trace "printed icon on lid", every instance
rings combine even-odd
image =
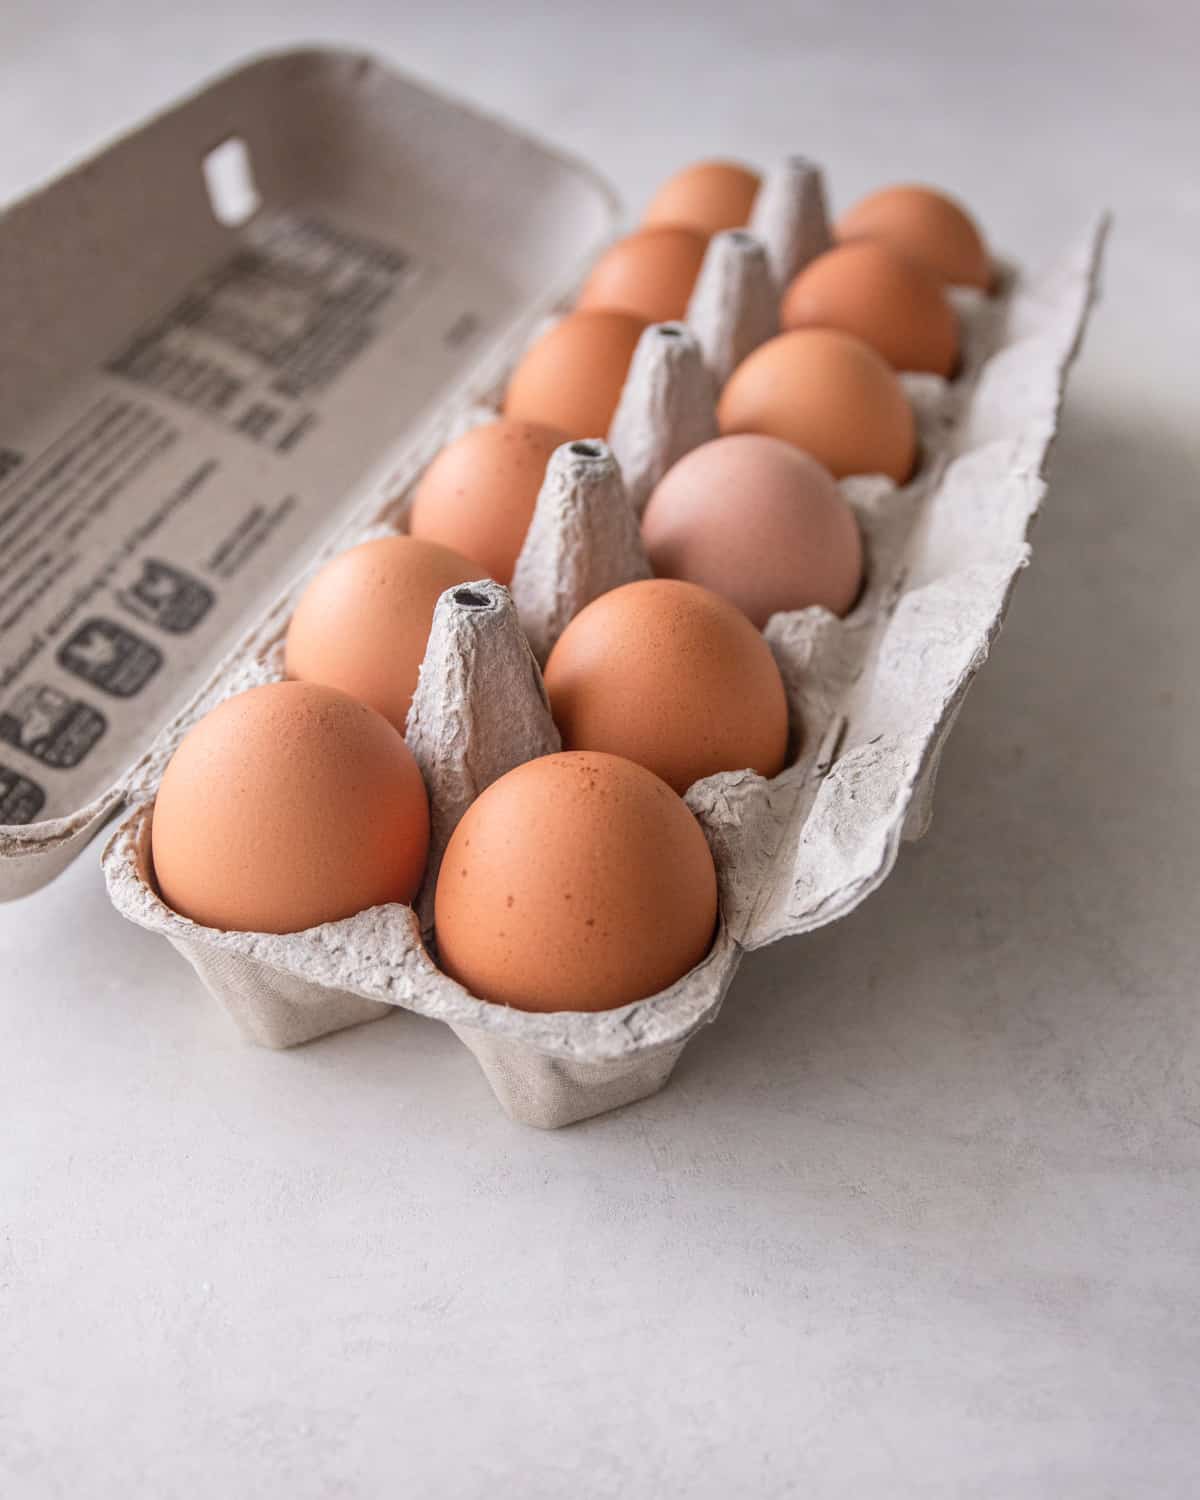
[[[106,731],[107,721],[102,713],[46,684],[30,683],[23,687],[0,712],[0,739],[32,756],[47,766],[69,768],[77,765]]]
[[[23,455],[16,450],[0,446],[0,484],[23,464]]]
[[[215,594],[208,586],[190,574],[158,559],[142,559],[142,576],[130,587],[121,591],[118,597],[122,605],[137,617],[173,634],[184,634],[194,629],[208,613],[215,600]]]
[[[0,762],[0,824],[12,826],[31,823],[35,819],[45,803],[45,793],[38,784]]]
[[[57,653],[57,661],[67,671],[107,693],[122,698],[132,697],[142,689],[163,663],[163,655],[156,647],[113,621],[101,618],[92,618],[78,628]]]

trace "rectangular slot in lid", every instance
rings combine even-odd
[[[224,226],[237,227],[247,222],[262,204],[255,184],[249,152],[245,142],[240,136],[232,136],[210,151],[203,160],[204,178],[214,216]]]
[[[32,888],[10,866],[46,840],[75,839],[119,794],[120,777],[242,633],[350,515],[364,479],[396,459],[432,421],[472,394],[537,317],[568,289],[612,231],[615,200],[598,178],[527,138],[355,55],[307,51],[264,59],[230,75],[6,213],[0,226],[0,823],[14,824],[0,844],[0,896]]]

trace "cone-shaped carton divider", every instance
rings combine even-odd
[[[635,514],[627,498],[620,469],[612,450],[598,438],[562,444],[551,456],[526,539],[513,574],[512,592],[523,628],[538,662],[543,664],[568,623],[591,600],[619,585],[651,576]]]
[[[406,738],[424,778],[430,801],[431,829],[429,861],[416,905],[424,931],[432,927],[434,891],[444,849],[465,810],[485,788],[516,765],[560,749],[560,738],[552,720],[542,680],[508,590],[491,580],[452,587],[440,596],[407,722]]]
[[[688,309],[688,323],[698,341],[706,365],[718,391],[736,367],[750,353],[778,331],[777,294],[766,250],[760,239],[744,230],[730,230],[712,236]]]
[[[628,500],[636,516],[640,516],[655,485],[672,464],[690,450],[716,436],[715,391],[699,341],[687,325],[666,322],[646,328],[639,340],[608,437],[619,464]]]
[[[831,247],[832,241],[823,177],[819,168],[806,158],[792,155],[767,173],[756,199],[750,229],[764,244],[778,293],[782,293],[794,276],[811,261]]]

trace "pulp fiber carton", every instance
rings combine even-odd
[[[887,877],[903,839],[925,831],[940,748],[1006,612],[1045,490],[1044,470],[1069,368],[1094,294],[1105,225],[1098,221],[1042,276],[1005,263],[994,296],[955,291],[965,355],[955,380],[904,376],[921,432],[921,465],[903,488],[869,475],[842,483],[862,525],[869,569],[862,598],[844,620],[817,608],[774,616],[765,630],[790,694],[792,763],[770,782],[746,770],[709,777],[687,792],[717,860],[722,914],[709,956],[665,992],[611,1012],[534,1014],[477,1000],[436,968],[430,894],[442,848],[468,803],[504,770],[559,746],[538,669],[572,614],[605,589],[648,574],[636,517],[666,466],[715,432],[715,393],[738,360],[774,331],[780,284],[829,243],[822,180],[815,165],[794,157],[767,172],[750,227],[714,237],[685,321],[644,333],[610,432],[555,452],[510,591],[484,579],[441,598],[406,734],[431,792],[431,867],[414,907],[386,906],[287,936],[207,930],[169,910],[158,896],[148,849],[155,788],[176,743],[202,713],[238,689],[282,677],[282,636],[299,591],[328,557],[360,540],[403,528],[414,481],[447,438],[494,414],[508,373],[536,333],[563,308],[617,223],[615,195],[589,167],[357,54],[309,49],[253,60],[5,212],[0,236],[0,897],[18,897],[49,881],[118,813],[103,859],[111,897],[122,914],[170,939],[251,1040],[282,1048],[404,1008],[445,1021],[474,1054],[505,1111],[531,1125],[558,1126],[645,1097],[664,1084],[689,1037],[716,1017],[743,952],[845,916]]]

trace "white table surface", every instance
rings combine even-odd
[[[695,155],[721,151],[762,161],[798,148],[826,162],[839,204],[878,183],[917,175],[961,191],[1000,245],[1033,262],[1065,242],[1100,205],[1117,211],[1104,299],[1073,382],[1031,570],[946,753],[934,830],[851,920],[749,958],[717,1023],[692,1045],[666,1093],[628,1111],[548,1136],[507,1123],[466,1051],[440,1026],[403,1015],[282,1056],[243,1046],[176,955],[109,909],[93,848],[49,890],[0,912],[0,1492],[7,1497],[565,1497],[1186,1497],[1200,1485],[1200,1106],[1198,1033],[1200,397],[1198,14],[1193,4],[705,6],[678,22],[650,3],[421,5],[213,0],[209,5],[8,0],[0,12],[0,199],[14,195],[248,51],[319,36],[357,43],[553,137],[605,169],[636,206],[660,177]]]

